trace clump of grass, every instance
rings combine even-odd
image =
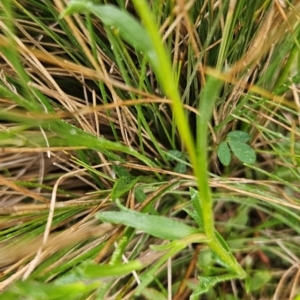
[[[294,299],[300,292],[298,288],[299,211],[299,103],[298,99],[299,5],[294,1],[217,1],[171,2],[119,1],[114,5],[99,1],[43,1],[28,0],[24,1],[4,1],[0,5],[0,50],[2,69],[0,76],[1,160],[1,252],[0,257],[1,279],[0,288],[6,300],[26,295],[30,299],[66,298],[71,299],[197,299],[204,293],[203,299],[231,299],[260,298]]]

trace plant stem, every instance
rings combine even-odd
[[[144,0],[133,0],[134,5],[142,20],[151,40],[154,51],[152,55],[157,57],[151,57],[152,66],[164,92],[168,98],[172,100],[174,117],[180,135],[185,145],[190,158],[190,160],[196,174],[198,173],[198,170],[196,154],[194,142],[185,114],[178,90],[177,83],[173,75],[170,58],[167,53],[162,42],[162,38],[157,27],[155,18],[149,7],[147,2]]]

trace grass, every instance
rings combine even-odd
[[[0,4],[0,48],[1,62],[0,85],[0,161],[1,175],[0,239],[1,297],[8,299],[293,299],[299,299],[299,190],[299,45],[299,4],[295,1],[165,1],[115,1],[114,5],[101,1],[65,1],[6,0]]]

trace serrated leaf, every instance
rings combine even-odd
[[[218,276],[204,277],[200,276],[199,279],[200,282],[198,287],[197,288],[192,294],[190,298],[192,300],[197,300],[201,294],[209,292],[209,291],[212,287],[218,283],[233,279],[237,278],[237,276],[238,275],[229,273],[227,274],[226,274]]]
[[[227,134],[227,138],[229,138],[231,140],[240,141],[238,142],[246,143],[251,140],[251,135],[246,132],[242,131],[239,131],[235,130],[237,131],[232,131]]]
[[[139,179],[139,177],[129,176],[122,176],[116,181],[113,187],[111,195],[112,200],[114,201],[122,196],[127,192],[131,190],[138,181]]]
[[[141,230],[153,236],[164,239],[171,240],[181,239],[186,237],[192,234],[199,233],[199,230],[195,228],[170,218],[165,217],[161,216],[154,216],[130,210],[119,212],[100,212],[95,216],[102,221],[117,224],[121,224]]]
[[[223,165],[228,166],[231,160],[231,152],[228,146],[227,142],[221,142],[218,147],[217,154],[219,159]]]
[[[254,150],[248,145],[244,143],[237,141],[233,140],[229,140],[228,142],[231,149],[235,156],[241,161],[248,164],[252,164],[255,163],[256,159],[256,155]]]
[[[193,297],[197,297],[202,294],[207,292],[216,284],[222,281],[217,277],[204,277],[200,276],[199,279],[200,283],[196,290],[195,290],[191,296],[191,299],[199,299]]]

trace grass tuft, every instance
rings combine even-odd
[[[249,299],[298,299],[300,294],[298,259],[299,255],[300,194],[299,67],[299,1],[260,0],[256,1],[169,1],[119,0],[114,2],[74,0],[68,1],[5,0],[0,3],[0,186],[0,291],[2,299]]]

